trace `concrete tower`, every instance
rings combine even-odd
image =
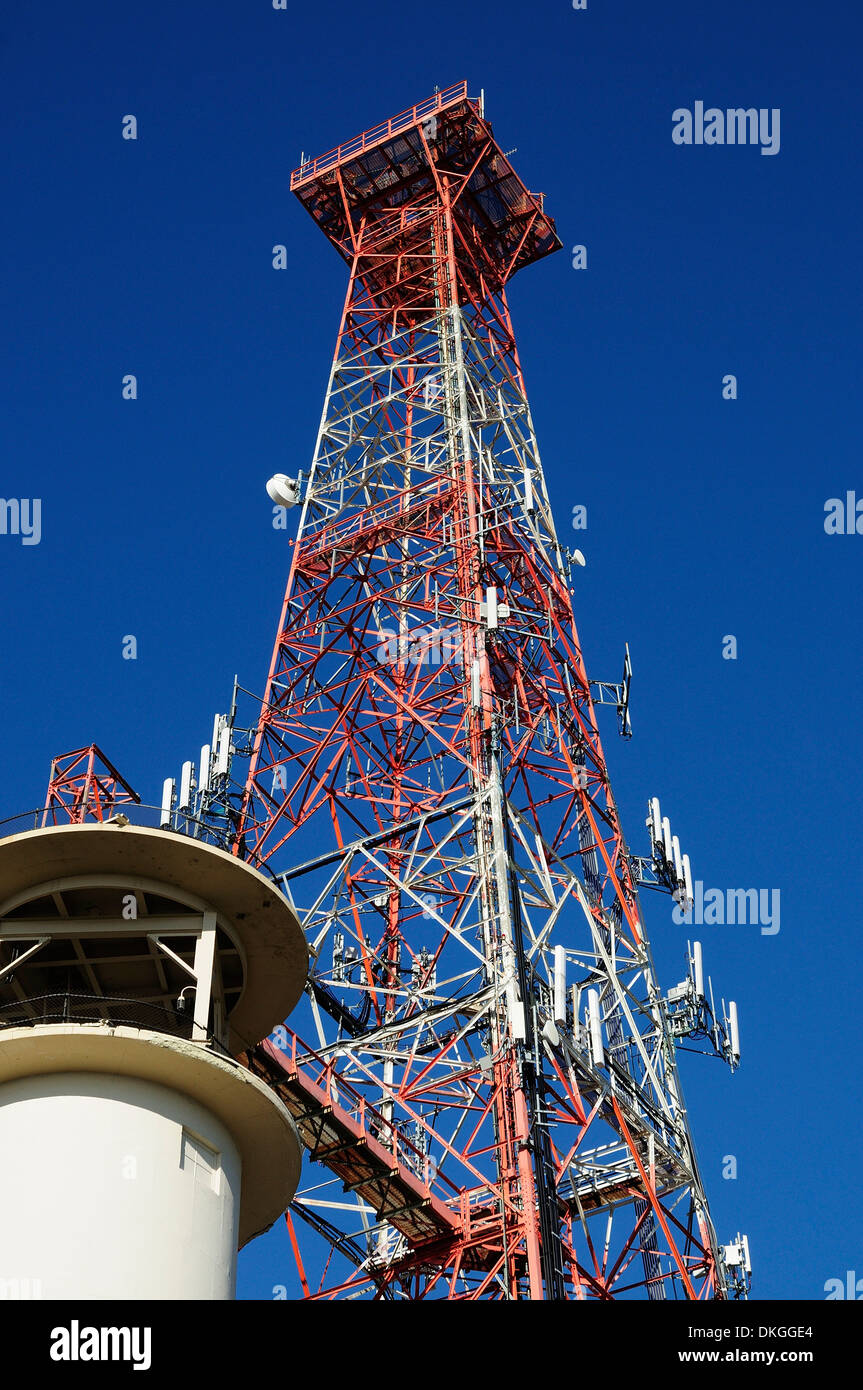
[[[111,824],[50,827],[0,840],[0,1186],[5,1198],[0,1236],[0,1278],[7,1294],[52,1299],[232,1299],[238,1249],[272,1224],[291,1202],[300,1173],[301,1144],[289,1113],[275,1095],[236,1058],[286,1018],[301,994],[309,963],[304,938],[290,904],[266,878],[242,861],[195,839],[127,824],[123,815]]]

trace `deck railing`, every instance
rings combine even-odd
[[[446,107],[464,99],[467,94],[467,82],[464,81],[444,90],[368,130],[322,155],[306,161],[291,174],[290,186],[292,191],[302,183],[328,169],[381,143],[402,131],[415,125]]]

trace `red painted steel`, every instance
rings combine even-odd
[[[42,821],[43,826],[67,823],[80,824],[90,819],[100,822],[118,812],[118,808],[139,804],[140,798],[95,744],[53,758]]]
[[[662,1049],[610,1082],[539,1035],[542,1010],[531,1024],[534,1048],[547,1052],[540,1083],[518,1027],[519,1010],[547,997],[525,952],[544,958],[525,922],[527,874],[536,873],[557,919],[556,894],[613,954],[620,980],[645,980],[650,967],[630,864],[611,790],[563,562],[542,480],[505,291],[512,274],[560,247],[554,224],[518,178],[465,84],[456,85],[295,170],[290,186],[351,268],[331,380],[259,720],[236,849],[253,863],[284,869],[307,857],[308,831],[342,863],[331,887],[332,915],[310,908],[328,950],[334,923],[357,944],[349,1001],[365,996],[367,1015],[322,1056],[292,1036],[288,1075],[277,1084],[308,1131],[330,1136],[314,1154],[387,1222],[374,1184],[395,1168],[419,1172],[434,1148],[445,1168],[427,1188],[443,1224],[435,1234],[391,1219],[402,1240],[336,1278],[333,1260],[351,1250],[355,1234],[317,1217],[317,1237],[331,1248],[316,1277],[306,1245],[298,1269],[307,1296],[428,1298],[612,1298],[647,1292],[689,1297],[719,1296],[715,1243],[672,1079],[661,1098],[674,1122],[646,1120],[645,1093],[667,1084]],[[423,994],[478,939],[493,1000],[484,1002],[484,1041],[469,1057],[462,1044],[470,1029],[453,1002],[453,1028],[423,1027]],[[598,1128],[621,1143],[605,1179],[574,1179],[587,1140]],[[318,973],[319,1013],[356,1025],[334,967]],[[609,1211],[630,1224],[611,1253],[592,1238],[588,1216]],[[606,975],[605,1008],[620,1022],[626,1015]],[[682,1188],[689,1193],[686,1224],[671,1212]],[[508,621],[489,626],[489,588]],[[381,1140],[371,1140],[359,1112],[375,1114]],[[413,1155],[400,1161],[407,1125],[418,1137]],[[580,908],[570,881],[576,869],[588,888]],[[615,1057],[637,1053],[618,1028]],[[461,797],[471,804],[466,820],[451,810]],[[448,656],[425,658],[446,639]],[[398,1039],[383,1059],[388,1027]],[[308,1221],[312,1202],[295,1209]]]

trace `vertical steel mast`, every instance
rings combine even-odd
[[[514,273],[561,247],[540,195],[529,194],[496,142],[479,102],[460,84],[298,169],[290,185],[351,269],[312,468],[300,481],[300,519],[269,677],[253,741],[234,851],[277,874],[298,907],[314,957],[306,1012],[312,1043],[287,1030],[247,1056],[285,1099],[314,1159],[287,1223],[307,1297],[506,1299],[720,1298],[729,1296],[728,1269],[711,1224],[677,1077],[674,1017],[658,989],[635,887],[641,874],[621,833],[574,621],[567,565],[555,532],[505,294]]]

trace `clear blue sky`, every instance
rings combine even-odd
[[[745,1059],[733,1079],[718,1062],[684,1057],[685,1089],[719,1239],[749,1232],[758,1297],[824,1298],[824,1281],[863,1267],[859,1197],[859,811],[862,536],[826,536],[824,501],[863,488],[860,448],[859,68],[863,20],[851,3],[594,0],[580,13],[567,0],[297,5],[278,13],[268,0],[65,4],[10,6],[0,22],[3,324],[1,496],[42,498],[42,543],[0,535],[3,767],[0,816],[39,802],[52,755],[97,739],[147,801],[208,736],[214,709],[225,707],[234,673],[259,690],[266,674],[288,560],[284,533],[271,530],[265,478],[308,465],[344,290],[344,267],[287,188],[301,149],[317,154],[463,76],[485,100],[496,134],[530,188],[544,191],[566,248],[586,243],[589,269],[576,272],[566,251],[521,274],[510,295],[550,488],[563,537],[575,504],[589,508],[575,610],[591,676],[617,680],[626,639],[634,662],[632,743],[619,742],[608,710],[606,743],[616,797],[632,849],[645,853],[644,802],[658,792],[704,884],[781,890],[781,932],[768,937],[755,926],[702,927],[706,961],[719,991],[738,998]],[[695,104],[781,109],[781,151],[674,145],[671,111]],[[293,1273],[281,1228],[242,1255],[240,1295],[266,1298]],[[671,923],[666,898],[646,894],[645,910],[664,987],[683,977],[686,928]],[[140,123],[137,142],[121,140],[121,118],[131,112]],[[138,376],[139,400],[121,400],[123,374]],[[271,269],[273,244],[288,246],[288,270]],[[739,399],[722,401],[724,374],[738,376]],[[121,659],[124,635],[138,637],[138,660]],[[724,635],[738,637],[738,660],[721,659]],[[721,1178],[726,1154],[738,1159],[737,1181]]]

